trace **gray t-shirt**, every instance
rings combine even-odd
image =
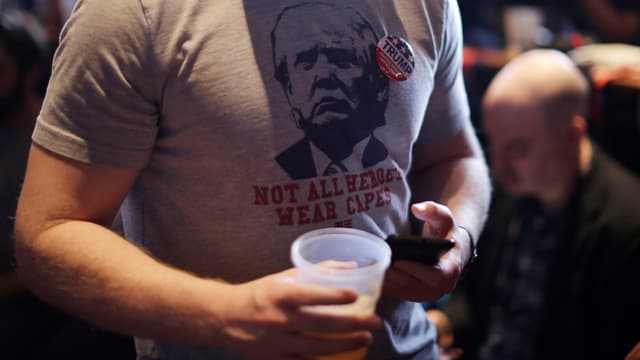
[[[316,228],[338,226],[354,227],[380,235],[410,231],[408,172],[420,162],[424,146],[443,141],[470,124],[461,71],[460,19],[456,2],[447,0],[233,1],[81,0],[63,31],[49,88],[33,139],[36,143],[65,156],[85,162],[143,169],[122,207],[125,236],[169,264],[205,276],[241,283],[290,267],[289,247],[297,235]],[[384,330],[377,334],[368,356],[375,360],[420,353],[414,359],[436,358],[435,335],[419,304],[381,299],[378,310],[385,320]],[[235,358],[221,350],[197,349],[157,342],[146,349],[163,359]],[[402,59],[396,69],[376,58],[403,39],[408,45],[386,55]],[[381,72],[383,68],[412,75],[405,81],[392,81]]]

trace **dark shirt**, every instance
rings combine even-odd
[[[480,359],[518,359],[522,360],[533,359],[533,347],[539,331],[545,302],[545,291],[552,266],[553,256],[563,228],[566,224],[564,210],[548,214],[534,199],[521,199],[517,206],[522,216],[510,222],[503,250],[504,254],[499,261],[499,267],[496,278],[496,297],[500,300],[493,304],[489,312],[490,324],[486,343],[481,347]]]
[[[478,259],[445,308],[456,331],[456,340],[464,351],[464,359],[477,359],[486,354],[494,354],[493,359],[622,359],[640,339],[640,288],[637,284],[640,265],[640,179],[624,169],[596,148],[591,171],[581,178],[573,198],[563,212],[549,216],[496,189],[488,220],[478,245]],[[530,258],[524,261],[515,257]]]

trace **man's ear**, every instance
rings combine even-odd
[[[587,121],[583,116],[579,115],[574,115],[571,119],[568,129],[570,138],[575,139],[579,139],[586,136],[588,128]]]

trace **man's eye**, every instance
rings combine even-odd
[[[350,51],[345,49],[328,49],[324,52],[329,62],[333,65],[341,69],[348,69],[358,65],[358,59],[354,51]]]
[[[309,70],[313,68],[317,60],[318,52],[314,49],[302,52],[297,55],[294,64],[294,68],[301,68],[305,70]]]
[[[351,67],[353,65],[352,62],[351,62],[346,59],[342,59],[336,62],[336,66],[337,66],[342,69],[347,69]]]
[[[300,66],[305,70],[309,70],[313,68],[313,62],[311,61],[303,61],[299,63],[299,67]]]

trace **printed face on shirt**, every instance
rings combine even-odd
[[[283,10],[272,34],[276,77],[282,85],[296,123],[316,146],[334,160],[341,160],[351,154],[354,145],[372,133],[375,128],[384,125],[384,110],[386,106],[388,82],[376,67],[375,55],[376,36],[368,22],[351,8],[339,8],[324,4],[305,4]],[[295,33],[298,46],[294,46],[285,39]]]
[[[358,61],[356,50],[352,47],[348,47],[341,38],[331,39],[332,34],[308,34],[311,41],[308,48],[301,50],[290,57],[293,61],[289,66],[290,89],[288,97],[293,108],[297,110],[305,123],[319,126],[333,122],[346,121],[356,115],[361,103],[361,93],[367,87],[364,69]],[[322,35],[329,39],[321,39]]]

